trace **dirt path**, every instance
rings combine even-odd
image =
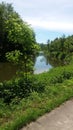
[[[71,101],[68,101],[59,107],[49,113],[44,115],[44,116],[41,117],[35,122],[30,123],[30,124],[20,130],[73,130],[73,100],[69,100]]]

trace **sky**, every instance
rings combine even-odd
[[[59,37],[63,36],[64,33],[66,35],[64,36],[72,35],[73,33],[73,0],[4,0],[4,2],[11,3],[12,3],[13,6],[15,11],[19,13],[22,19],[27,22],[27,23],[31,25],[31,26],[34,30],[36,35],[36,38],[37,42],[42,43],[47,43],[48,38],[49,40],[53,40],[57,37]],[[0,4],[3,1],[3,0],[0,0]]]

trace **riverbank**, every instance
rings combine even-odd
[[[18,94],[24,90],[22,88],[22,83],[24,86],[24,80],[21,80],[21,82],[18,82],[16,79],[16,87],[14,81],[12,83],[13,83],[12,85],[11,82],[10,81],[6,89],[5,85],[5,90],[3,88],[2,90],[2,85],[0,82],[0,92],[2,92],[3,94],[3,90],[4,90],[4,94],[7,94],[8,97],[10,93],[14,88],[14,94],[17,94],[17,95],[8,105],[3,102],[4,99],[0,99],[0,130],[17,130],[21,128],[23,126],[27,124],[32,121],[36,120],[39,116],[41,116],[46,113],[49,112],[67,100],[71,99],[73,96],[73,66],[67,66],[63,67],[59,67],[52,69],[48,72],[41,74],[33,76],[33,81],[34,81],[30,89],[32,90],[28,97],[27,97],[20,99]],[[21,89],[19,89],[19,84]],[[10,90],[9,92],[9,88],[10,86]],[[2,97],[5,98],[5,97],[6,96]],[[19,90],[19,93],[18,92],[18,90]],[[33,88],[35,89],[32,89]],[[9,97],[8,98],[9,100]]]
[[[4,81],[5,80],[9,80],[13,78],[16,74],[16,73],[18,70],[18,66],[13,64],[14,63],[4,62],[0,62],[0,82]],[[42,73],[47,71],[51,68],[53,67],[48,63],[46,63],[46,59],[47,60],[43,53],[43,52],[37,56],[35,60],[34,69],[34,74],[37,74]]]

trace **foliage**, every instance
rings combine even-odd
[[[13,99],[17,99],[17,101],[22,99],[23,98],[28,97],[31,93],[35,91],[35,92],[39,93],[43,93],[45,91],[45,87],[48,85],[50,86],[54,85],[58,83],[62,83],[66,80],[71,79],[73,76],[73,67],[72,65],[68,65],[70,66],[59,67],[51,69],[49,72],[44,73],[37,75],[32,75],[28,73],[27,75],[25,74],[21,77],[19,77],[10,81],[6,81],[0,84],[0,98],[1,98],[5,101],[3,102],[10,103]]]
[[[13,100],[11,104],[10,104],[7,109],[7,106],[3,102],[1,106],[0,113],[1,113],[0,120],[1,125],[0,126],[0,130],[15,130],[19,129],[23,126],[30,122],[30,121],[34,121],[35,120],[40,116],[47,112],[49,112],[53,109],[58,106],[65,101],[73,97],[73,77],[72,79],[66,80],[62,83],[58,83],[54,85],[50,86],[45,86],[45,89],[43,93],[32,92],[29,97],[21,100],[19,104],[18,102],[17,104],[16,99]],[[4,116],[4,114],[5,110],[6,112]],[[6,107],[2,107],[5,106],[6,106]],[[2,114],[1,112],[2,111]],[[9,113],[11,114],[8,114]]]
[[[19,14],[15,11],[14,10],[11,4],[6,3],[2,2],[0,5],[0,33],[1,38],[0,39],[0,60],[5,60],[7,57],[10,62],[11,60],[17,63],[17,61],[19,62],[21,56],[22,63],[24,61],[25,64],[28,64],[29,64],[28,61],[29,61],[33,61],[33,57],[34,58],[36,53],[38,49],[35,38],[35,34],[32,28],[25,22],[20,18]],[[31,62],[30,63],[30,68],[31,68]],[[28,65],[26,65],[24,65],[26,66]],[[5,57],[6,55],[6,58]]]
[[[51,58],[52,61],[61,62],[62,62],[63,65],[70,64],[68,63],[72,62],[73,58],[73,35],[71,36],[65,37],[65,35],[61,36],[63,37],[57,38],[54,40],[50,42],[51,41],[47,42],[46,48],[44,44],[43,46],[43,48],[45,55],[46,53],[46,57],[47,55],[50,61]]]
[[[39,86],[41,86],[43,85],[44,86],[50,85],[58,83],[62,83],[63,81],[71,78],[72,76],[73,78],[73,65],[68,65],[66,66],[62,66],[50,69],[49,71],[35,76],[36,77],[38,82],[39,82]],[[38,87],[37,86],[37,88],[38,88]],[[43,88],[44,87],[42,87],[42,88]],[[41,84],[42,84],[42,85],[41,85]]]
[[[10,81],[6,81],[0,84],[0,98],[2,98],[3,99],[5,103],[9,104],[12,100],[12,99],[17,98],[17,99],[21,99],[30,95],[28,94],[31,92],[32,86],[32,79],[28,74],[28,77],[26,81],[26,76],[19,78],[14,79]]]
[[[14,50],[16,51],[7,52],[6,54],[6,58],[9,59],[7,60],[16,64],[18,64],[19,61],[22,54],[19,50]]]
[[[44,91],[45,87],[45,82],[43,85],[43,82],[38,80],[37,79],[34,75],[30,75],[28,72],[27,76],[25,73],[23,76],[13,79],[9,81],[4,81],[4,82],[0,84],[0,98],[3,99],[4,102],[8,104],[14,99],[16,99],[18,103],[18,99],[20,102],[21,99],[29,96],[30,94],[31,93],[35,91],[39,93],[42,93]]]
[[[28,80],[26,83],[26,76],[23,75],[23,77],[14,79],[10,81],[8,81],[1,83],[0,84],[0,122],[1,126],[0,127],[1,130],[14,130],[19,129],[24,125],[25,125],[30,122],[30,121],[35,120],[46,112],[48,112],[55,108],[55,107],[60,105],[63,102],[73,97],[73,67],[72,65],[68,65],[68,66],[61,67],[57,67],[52,69],[48,72],[37,75],[29,75],[28,73]]]

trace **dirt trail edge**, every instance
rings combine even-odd
[[[20,130],[73,130],[73,99],[71,100],[66,102],[59,107],[53,110],[49,113],[48,113],[41,117],[37,120],[35,121],[37,122],[33,122],[29,124],[25,127]]]

